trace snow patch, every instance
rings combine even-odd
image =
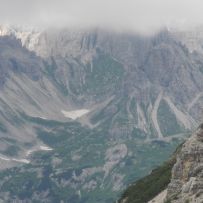
[[[6,161],[10,161],[8,162],[13,161],[27,164],[31,163],[30,162],[30,161],[26,159],[22,159],[10,158],[4,156],[0,156],[0,159]]]
[[[10,161],[10,159],[2,156],[0,156],[0,158],[1,160]]]
[[[29,164],[31,162],[29,160],[25,159],[18,159],[12,158],[11,161],[14,161],[22,163]]]
[[[0,159],[6,161],[13,162],[11,161],[22,163],[29,164],[30,162],[30,160],[26,159],[22,159],[12,158],[0,155]],[[47,146],[45,146],[41,145],[40,147],[39,145],[39,148],[32,149],[28,151],[27,150],[26,157],[27,157],[34,152],[39,151],[52,151],[53,149]]]
[[[45,117],[40,117],[38,118],[45,120],[49,120]]]
[[[40,148],[35,148],[27,151],[26,156],[28,156],[33,153],[39,151],[52,151],[53,149],[47,146],[45,146],[41,145],[41,146],[38,147]]]
[[[76,119],[81,117],[86,114],[90,112],[90,110],[86,109],[79,109],[81,110],[67,111],[61,110],[61,111],[65,117],[70,118],[74,120],[76,120]]]
[[[52,151],[53,149],[47,146],[40,146],[40,150],[45,151]]]

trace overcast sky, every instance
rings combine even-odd
[[[132,30],[146,32],[159,29],[164,26],[174,26],[172,25],[180,26],[184,25],[187,27],[202,24],[203,20],[203,0],[0,0],[0,23],[37,25],[38,26],[81,26],[85,27],[90,26],[96,26],[112,28],[122,30]]]

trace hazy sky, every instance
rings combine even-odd
[[[40,26],[96,26],[105,27],[123,30],[132,30],[148,32],[149,31],[158,29],[163,26],[182,25],[189,26],[202,24],[203,20],[203,0],[0,0],[0,23],[21,24],[28,24]]]

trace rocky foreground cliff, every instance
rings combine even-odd
[[[183,146],[181,151],[177,157],[177,161],[173,168],[172,173],[172,178],[171,182],[168,187],[167,192],[167,198],[168,202],[177,203],[193,202],[202,203],[203,201],[203,124],[197,131]]]
[[[122,203],[142,203],[146,202],[151,203],[203,203],[203,124],[198,129],[183,145],[179,147],[173,155],[171,159],[158,168],[152,171],[152,173],[133,184],[126,190],[119,202]],[[154,198],[151,197],[154,196]]]

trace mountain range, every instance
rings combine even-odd
[[[18,201],[22,200],[40,202],[68,202],[75,203],[113,202],[129,184],[147,174],[169,157],[176,148],[201,122],[201,112],[203,96],[203,56],[199,46],[202,38],[189,34],[165,29],[151,36],[144,36],[134,33],[116,32],[98,29],[87,30],[69,29],[54,29],[40,30],[20,27],[0,26],[0,157],[1,178],[0,185],[0,198],[4,201]]]

